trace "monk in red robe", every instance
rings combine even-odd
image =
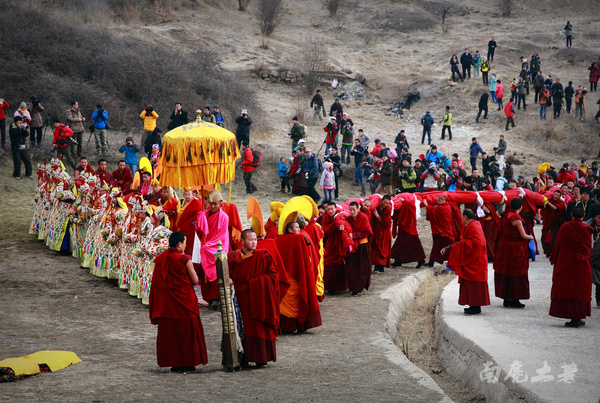
[[[347,256],[345,262],[345,269],[348,286],[354,297],[365,289],[369,289],[371,278],[371,248],[369,240],[373,233],[370,223],[366,215],[360,212],[360,207],[357,202],[352,202],[349,206],[350,215],[347,220],[352,228],[351,238],[354,242],[354,251]]]
[[[480,217],[478,216],[478,220],[481,224],[485,238],[487,251],[488,262],[493,262],[495,251],[495,246],[498,228],[498,226],[500,219],[493,204],[489,202],[483,202],[482,204],[476,203],[475,208],[484,213],[484,216]]]
[[[581,222],[586,213],[581,206],[576,206],[572,212],[573,220],[564,224],[559,231],[550,260],[554,267],[552,280],[551,299],[549,315],[555,317],[572,319],[564,324],[569,327],[578,327],[586,324],[584,319],[591,314],[592,272],[591,260],[592,236],[594,229],[590,226]]]
[[[270,254],[274,262],[275,269],[276,269],[278,274],[279,288],[279,297],[278,304],[282,301],[289,288],[290,284],[286,270],[282,259],[277,247],[275,239],[260,239],[257,241],[257,245],[256,249],[265,250]]]
[[[392,212],[391,197],[388,195],[384,195],[379,205],[375,209],[371,211],[371,226],[373,233],[370,241],[371,247],[371,260],[373,265],[375,265],[374,271],[380,272],[384,272],[384,267],[391,267],[391,252],[392,238],[391,234],[392,220]]]
[[[131,185],[133,181],[133,177],[130,169],[126,166],[125,161],[122,160],[118,162],[118,169],[112,172],[112,176],[116,186],[120,189],[123,194],[129,193]]]
[[[417,230],[417,220],[415,198],[410,194],[406,199],[400,199],[401,203],[401,207],[395,211],[393,218],[393,226],[392,235],[396,237],[394,244],[391,250],[391,257],[395,260],[391,267],[400,267],[404,263],[418,262],[417,268],[422,267],[425,263],[425,255]]]
[[[215,254],[218,250],[218,242],[221,241],[223,251],[229,251],[229,216],[221,209],[222,201],[222,195],[218,190],[214,189],[208,195],[206,201],[208,208],[198,213],[196,217],[196,231],[201,244],[193,246],[200,255],[200,263],[203,273],[200,277],[200,285],[203,299],[209,303],[213,310],[218,310],[220,296],[217,281],[215,258]]]
[[[276,340],[280,317],[278,277],[274,262],[270,254],[266,250],[257,250],[257,237],[253,230],[249,229],[241,233],[242,248],[228,253],[229,274],[234,286],[242,317],[244,336],[242,343],[244,349],[243,362],[254,362],[258,366],[266,365],[268,361],[276,361]]]
[[[311,219],[305,226],[303,230],[310,237],[311,243],[315,248],[318,261],[316,275],[316,287],[317,297],[321,303],[324,299],[324,279],[323,281],[324,273],[324,233],[320,224],[318,224],[316,219]]]
[[[98,177],[102,186],[108,185],[110,187],[114,186],[114,181],[112,176],[107,170],[107,164],[106,160],[102,159],[99,160],[98,168],[95,172],[94,170],[94,175]]]
[[[280,305],[280,327],[282,332],[302,332],[321,325],[321,317],[315,287],[314,272],[311,261],[311,252],[304,236],[299,233],[299,225],[295,222],[291,222],[294,229],[290,232],[286,227],[286,233],[277,237],[276,242],[288,275],[290,286]]]
[[[490,305],[490,302],[487,279],[488,270],[487,249],[485,237],[481,223],[477,221],[474,212],[469,209],[465,209],[462,214],[464,227],[461,240],[453,244],[442,249],[441,253],[445,255],[450,252],[448,259],[448,267],[452,269],[459,277],[460,291],[458,305],[469,305],[469,307],[464,309],[465,314],[469,315],[481,313],[481,306],[485,306]]]
[[[519,299],[529,299],[530,295],[528,278],[529,260],[528,242],[535,238],[526,232],[526,225],[520,214],[524,202],[519,196],[511,200],[509,209],[504,212],[501,218],[496,245],[496,251],[493,266],[495,272],[494,276],[495,292],[496,297],[504,299],[504,307],[522,308],[526,305],[521,303]]]
[[[442,263],[445,261],[445,257],[441,254],[441,250],[447,246],[451,245],[455,240],[455,234],[452,222],[453,218],[452,207],[446,202],[444,197],[440,195],[437,198],[437,205],[433,206],[429,206],[424,198],[423,203],[426,209],[426,219],[430,221],[433,241],[428,266],[433,268],[434,262]]]
[[[161,206],[163,211],[168,218],[169,222],[169,228],[174,231],[177,227],[177,216],[178,214],[177,210],[178,206],[178,202],[176,198],[171,195],[169,187],[163,186],[161,189],[161,195],[158,201],[158,205]]]
[[[541,210],[541,216],[543,221],[542,232],[542,247],[545,255],[548,257],[552,254],[553,246],[559,231],[564,222],[565,216],[566,206],[563,200],[561,198],[562,192],[558,189],[553,192],[552,197],[548,202],[545,208]]]
[[[329,293],[346,291],[348,288],[344,264],[344,259],[350,252],[354,244],[350,236],[352,229],[350,225],[342,214],[337,211],[337,207],[335,203],[329,202],[326,207],[326,212],[323,218],[322,225],[326,240],[324,246],[324,287]]]
[[[199,313],[198,299],[192,287],[199,282],[189,255],[184,254],[186,247],[186,238],[184,233],[175,231],[169,237],[169,249],[157,256],[154,260],[155,266],[152,278],[152,285],[149,298],[149,314],[151,323],[158,325],[157,346],[157,359],[159,367],[171,367],[172,372],[184,372],[193,371],[195,366],[200,364],[207,365],[207,353],[202,324]]]
[[[203,206],[201,201],[194,197],[193,191],[189,188],[186,188],[183,194],[183,202],[181,212],[180,210],[176,224],[177,231],[183,232],[188,240],[186,247],[185,253],[191,256],[193,252],[195,235],[195,224],[198,213],[202,210]]]

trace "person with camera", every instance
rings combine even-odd
[[[134,144],[133,137],[130,136],[126,138],[125,143],[120,147],[119,152],[121,153],[125,153],[124,161],[127,168],[129,168],[132,173],[134,173],[137,171],[137,167],[138,161],[137,154],[140,150],[140,147],[136,144]]]
[[[373,157],[369,153],[365,148],[364,153],[364,158],[361,164],[361,168],[360,172],[361,176],[361,196],[366,196],[366,184],[372,180],[372,175],[373,175],[372,171],[374,167],[373,164]],[[373,188],[371,194],[373,194],[375,188]]]
[[[85,129],[84,126],[85,119],[82,115],[79,109],[79,105],[77,101],[72,101],[70,109],[66,111],[66,119],[74,133],[74,138],[77,142],[77,157],[80,158],[82,157],[82,153],[83,133]]]
[[[35,95],[31,95],[30,102],[27,106],[27,110],[31,117],[31,121],[29,122],[30,134],[30,141],[33,148],[37,142],[37,147],[41,147],[42,137],[42,129],[44,122],[41,114],[45,109],[41,104]]]
[[[20,180],[21,168],[21,161],[25,166],[25,175],[32,179],[32,166],[31,159],[28,152],[26,143],[29,135],[27,128],[27,125],[23,124],[22,118],[18,116],[14,118],[14,122],[9,126],[9,136],[11,144],[11,151],[13,159],[13,163],[14,167],[13,172],[13,177]]]
[[[351,123],[347,122],[344,122],[341,131],[342,137],[342,141],[341,156],[342,164],[350,165],[350,152],[352,148],[354,132]]]
[[[159,116],[154,109],[152,105],[148,105],[140,114],[140,118],[144,119],[144,129],[145,133],[143,134],[141,143],[145,144],[146,138],[153,132],[157,125],[156,121]]]
[[[221,127],[224,127],[224,119],[222,114],[218,105],[215,105],[213,108],[212,114],[214,115],[216,122],[217,125]]]
[[[355,167],[355,171],[354,186],[359,186],[362,180],[361,175],[361,171],[362,163],[364,159],[364,149],[360,144],[360,140],[356,139],[354,142],[354,146],[350,152],[354,159]]]
[[[381,192],[385,190],[386,193],[391,196],[394,195],[392,187],[392,180],[393,166],[387,154],[383,154],[381,158],[382,162],[382,165],[379,171],[380,177],[380,183],[374,193],[381,194]]]
[[[398,173],[400,180],[401,178],[400,185],[401,191],[404,193],[414,193],[416,190],[416,185],[417,175],[414,169],[410,165],[410,161],[404,157],[401,161],[401,166]]]
[[[337,122],[335,117],[332,117],[331,120],[324,129],[326,133],[326,137],[324,141],[326,145],[325,156],[329,156],[329,150],[333,147],[337,148],[337,139],[339,130],[339,126]],[[342,166],[344,162],[342,159]]]
[[[235,133],[237,141],[239,148],[243,141],[246,141],[249,146],[250,140],[249,138],[250,134],[250,126],[252,123],[252,121],[248,114],[247,109],[242,109],[240,115],[235,120],[238,126]]]
[[[440,178],[440,175],[436,165],[434,162],[431,162],[426,170],[422,173],[420,178],[423,184],[424,192],[431,192],[437,190],[437,182]]]
[[[97,104],[96,106],[97,110],[93,112],[92,116],[92,120],[94,120],[93,129],[94,136],[97,156],[108,156],[108,144],[106,131],[108,127],[107,123],[108,117],[108,113],[103,108],[101,104]]]
[[[168,125],[168,130],[172,130],[183,125],[188,123],[188,113],[182,109],[182,106],[180,102],[175,103],[175,108],[172,112],[170,119],[171,120]]]
[[[575,117],[579,116],[580,120],[584,121],[584,111],[585,95],[586,95],[588,91],[587,90],[584,86],[579,86],[577,90],[575,92]]]
[[[53,146],[53,150],[56,150],[58,156],[62,156],[62,161],[69,164],[74,171],[77,166],[73,160],[71,154],[71,144],[77,144],[72,137],[74,133],[71,128],[60,122],[60,120],[55,118],[53,121],[54,131]]]

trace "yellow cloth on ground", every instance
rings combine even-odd
[[[39,373],[40,371],[38,364],[34,361],[27,358],[21,357],[19,358],[10,358],[0,361],[0,368],[11,368],[14,372],[15,376],[33,375]]]
[[[39,365],[46,364],[51,371],[54,372],[65,368],[73,364],[81,362],[81,360],[74,352],[66,351],[41,351],[22,357],[33,361]]]

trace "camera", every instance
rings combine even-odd
[[[72,138],[74,137],[68,137],[69,144],[76,145],[78,145],[78,142],[74,139]]]
[[[366,181],[369,182],[370,182],[374,179],[375,173],[371,173],[369,177],[368,177]]]
[[[149,106],[148,108],[147,106],[147,113],[151,114],[153,112],[153,108]]]

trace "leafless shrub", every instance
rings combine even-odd
[[[258,21],[261,34],[267,36],[271,36],[275,29],[281,22],[286,11],[285,9],[283,0],[258,0],[257,8],[254,13]]]
[[[337,13],[339,8],[342,3],[342,0],[323,0],[324,7],[326,8],[329,13],[330,16],[335,16]]]
[[[445,24],[445,20],[447,16],[449,16],[452,6],[453,5],[446,0],[444,0],[442,3],[441,8],[442,20],[442,24]]]
[[[270,45],[270,38],[269,38],[265,35],[260,35],[260,43],[259,47],[262,49],[266,50],[269,49]]]
[[[305,95],[300,91],[295,94],[293,99],[294,111],[294,115],[298,117],[299,122],[305,124],[309,116],[309,110],[307,106],[306,99]]]
[[[260,77],[260,73],[265,69],[265,64],[263,59],[257,59],[254,63],[251,71],[257,76]]]
[[[299,66],[304,74],[302,82],[305,88],[306,94],[313,94],[327,67],[328,52],[324,43],[318,39],[314,38],[310,38],[302,47],[300,54]]]
[[[244,11],[246,10],[251,1],[252,0],[238,0],[238,10],[243,12]]]
[[[508,17],[511,15],[513,3],[512,0],[500,0],[500,5],[499,3],[501,13],[503,17]]]

